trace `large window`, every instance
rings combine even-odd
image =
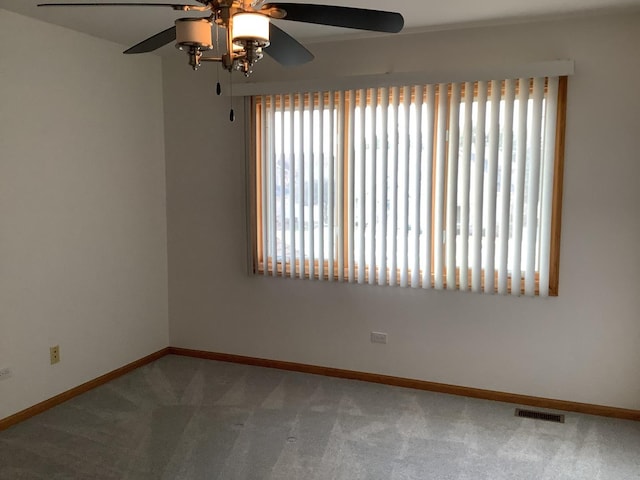
[[[253,127],[255,132],[254,195],[254,271],[269,275],[337,281],[508,294],[557,295],[562,165],[566,88],[566,77],[488,81],[259,96],[253,98]]]

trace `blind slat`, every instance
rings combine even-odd
[[[280,95],[278,99],[280,105],[279,112],[279,120],[278,125],[280,132],[279,151],[280,153],[278,157],[279,161],[279,176],[280,196],[279,194],[280,210],[279,214],[280,220],[281,250],[282,276],[287,276],[287,272],[286,229],[286,207],[285,184],[285,144],[284,100],[284,96]]]
[[[277,226],[276,203],[276,158],[275,131],[275,108],[271,108],[269,118],[269,129],[273,132],[269,137],[274,139],[269,142],[269,163],[270,167],[269,176],[269,228],[271,233],[270,238],[270,255],[272,259],[272,275],[277,277],[278,273],[277,262],[278,262],[277,249]],[[275,97],[271,95],[271,104],[275,106]]]
[[[338,98],[338,112],[337,147],[337,158],[336,175],[339,187],[345,184],[345,178],[343,165],[345,165],[345,141],[344,137],[346,133],[345,130],[346,116],[345,93],[341,91]],[[345,235],[344,222],[345,212],[344,207],[345,203],[344,188],[337,188],[337,215],[338,223],[337,227],[338,233],[338,281],[344,281],[345,255],[344,247],[345,243]]]
[[[305,231],[305,204],[304,200],[306,195],[305,182],[305,165],[307,159],[305,149],[305,123],[304,114],[305,94],[298,94],[299,135],[298,136],[299,143],[298,150],[298,156],[300,160],[298,172],[299,172],[298,178],[299,190],[298,202],[299,208],[299,228],[298,243],[300,248],[299,263],[299,274],[300,278],[305,278],[306,274],[306,258],[305,254],[306,250]]]
[[[334,146],[336,145],[335,138],[335,97],[333,92],[329,92],[328,118],[329,122],[328,131],[329,135],[328,144],[328,180],[327,184],[328,188],[327,197],[327,217],[328,239],[328,280],[333,281],[335,276],[334,272],[335,262],[335,203],[335,159],[336,158]]]
[[[369,238],[368,283],[373,286],[376,282],[376,238],[378,234],[378,223],[376,217],[376,213],[377,163],[377,103],[378,89],[371,89],[371,98],[369,107],[370,111],[369,140],[369,158],[367,164],[369,167],[369,207],[368,234]]]
[[[434,282],[436,290],[444,288],[444,257],[443,252],[444,244],[445,192],[446,147],[447,135],[447,84],[439,84],[438,89],[438,102],[436,142],[436,154],[435,187],[433,248],[434,256]]]
[[[267,259],[269,255],[268,226],[268,207],[269,203],[268,172],[268,159],[266,154],[261,155],[261,171],[262,175],[261,180],[261,217],[263,229],[262,234],[262,249],[264,257],[263,262],[263,272],[265,276],[269,275],[269,271]],[[267,108],[267,102],[265,97],[261,98],[261,126],[262,130],[261,141],[261,152],[268,152],[268,143]]]
[[[294,126],[295,125],[294,112],[295,108],[294,95],[290,94],[288,97],[289,105],[288,114],[289,122],[288,129],[289,135],[289,155],[290,153],[288,182],[289,186],[289,239],[290,249],[289,254],[290,274],[291,278],[295,278],[297,273],[296,270],[296,243],[295,234],[296,230],[295,225],[295,201],[296,187],[295,189],[296,162]]]
[[[389,90],[385,87],[381,91],[381,162],[380,183],[381,199],[380,203],[381,207],[380,215],[381,219],[380,224],[379,273],[378,284],[383,285],[388,283],[387,268],[387,232],[388,226],[387,222],[388,188],[387,181],[388,175],[388,171],[389,125],[388,119],[390,115],[389,108]]]
[[[486,135],[485,137],[486,115],[487,89],[487,82],[478,82],[477,114],[475,139],[473,143],[475,153],[474,164],[472,172],[472,190],[471,211],[473,231],[472,234],[472,245],[470,253],[472,257],[472,292],[480,292],[482,288],[482,263],[483,217],[483,193],[485,150]]]
[[[348,181],[348,230],[347,234],[348,242],[348,279],[350,283],[355,281],[355,185],[355,127],[355,116],[356,94],[352,89],[349,93],[349,139],[353,140],[349,146],[348,173],[347,171]]]
[[[449,112],[450,117],[449,122],[449,143],[447,177],[446,208],[446,287],[449,290],[456,290],[456,239],[457,235],[458,175],[459,133],[460,89],[460,84],[453,84],[451,87],[451,94]]]
[[[399,122],[400,92],[398,87],[392,87],[392,111],[393,115],[391,133],[391,159],[392,159],[390,184],[391,186],[390,207],[391,215],[390,230],[388,234],[390,238],[390,247],[389,251],[390,261],[389,285],[393,286],[397,285],[398,259],[398,191],[399,141]]]
[[[508,294],[508,279],[509,227],[512,177],[513,143],[513,126],[514,110],[515,88],[515,80],[510,79],[505,81],[505,96],[504,101],[505,107],[504,130],[504,142],[501,163],[502,169],[500,183],[501,187],[500,196],[500,212],[498,260],[498,294]]]
[[[315,168],[316,160],[314,139],[318,136],[314,135],[315,121],[314,117],[315,113],[316,93],[309,93],[309,103],[308,136],[309,140],[307,144],[308,154],[308,234],[309,270],[309,278],[313,280],[316,276],[315,261],[316,256],[315,247],[315,236],[316,235],[315,222],[316,214],[315,209]]]
[[[435,126],[436,98],[436,87],[433,85],[428,85],[426,95],[426,126],[424,134],[425,138],[424,150],[425,154],[422,187],[423,191],[421,196],[424,200],[424,208],[422,252],[421,256],[422,266],[422,288],[432,288],[432,254],[433,194],[434,148]]]
[[[460,290],[469,290],[468,272],[469,274],[469,233],[470,211],[470,203],[471,153],[473,134],[473,115],[472,111],[473,107],[473,85],[470,81],[465,83],[464,112],[464,122],[462,135],[463,139],[462,156],[459,164],[460,186],[460,254]]]
[[[558,77],[549,79],[546,100],[545,126],[542,182],[540,244],[539,295],[546,298],[549,294],[550,247],[551,243],[552,206],[554,175],[554,167],[556,136]]]
[[[325,212],[324,207],[325,194],[324,189],[324,177],[325,151],[324,147],[325,137],[324,112],[324,94],[322,91],[319,96],[318,119],[318,209],[318,277],[320,281],[324,280],[325,271],[324,264],[325,257],[324,246],[325,227],[324,216]]]
[[[496,81],[492,81],[491,85],[489,138],[488,159],[488,171],[486,177],[486,187],[484,190],[484,203],[486,210],[485,241],[485,255],[484,268],[485,272],[484,285],[484,291],[488,293],[495,293],[495,258],[497,190],[498,158],[499,151],[501,82]]]
[[[412,135],[414,172],[414,185],[413,189],[414,195],[414,214],[412,224],[413,243],[412,248],[413,254],[411,286],[414,288],[419,288],[421,279],[420,270],[420,242],[421,198],[422,134],[422,111],[424,91],[423,86],[417,85],[415,91],[415,105],[414,109],[415,115]]]
[[[403,115],[402,126],[403,126],[401,142],[402,148],[402,180],[400,184],[403,192],[408,192],[410,179],[409,171],[410,143],[410,131],[409,127],[410,117],[410,111],[411,87],[403,87]],[[407,194],[398,197],[399,203],[402,208],[399,213],[401,228],[399,233],[402,245],[400,264],[400,286],[404,287],[408,286],[408,235],[409,199]]]
[[[538,209],[540,178],[541,139],[544,87],[544,78],[539,77],[534,79],[531,134],[529,138],[529,149],[531,153],[528,183],[528,189],[526,212],[526,242],[525,291],[525,295],[535,295],[536,251],[536,239],[538,232]]]
[[[358,283],[361,284],[365,283],[366,277],[366,250],[365,246],[366,216],[366,123],[366,117],[365,113],[366,101],[366,90],[361,89],[359,92],[358,103],[359,121],[358,126],[357,143],[359,147],[357,161],[357,168],[359,169],[358,186],[358,242],[358,248],[359,252],[358,261]]]
[[[514,189],[513,216],[513,224],[512,231],[513,241],[512,282],[511,295],[521,295],[522,267],[522,250],[523,228],[525,176],[527,150],[527,126],[529,94],[529,79],[519,79],[518,108],[518,121],[516,147],[516,168]]]

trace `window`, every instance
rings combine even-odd
[[[518,79],[259,96],[253,97],[253,126],[255,135],[253,243],[255,271],[268,275],[422,288],[431,288],[519,295],[557,295],[564,128],[567,77],[542,77]]]

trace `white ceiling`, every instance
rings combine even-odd
[[[640,10],[640,0],[422,0],[397,0],[393,2],[386,0],[299,0],[294,3],[314,3],[396,11],[405,17],[405,32],[456,27],[469,24],[491,24],[557,16],[601,13],[618,10]],[[119,43],[125,46],[130,46],[172,25],[177,15],[184,17],[184,13],[162,8],[137,7],[67,8],[37,8],[36,4],[47,0],[0,0],[0,7],[9,10]],[[352,36],[358,31],[295,22],[277,21],[279,26],[304,43],[309,43],[342,36]],[[180,3],[182,0],[134,0],[153,2]],[[103,2],[112,0],[48,0],[74,2],[89,1]],[[196,4],[195,0],[183,2]]]

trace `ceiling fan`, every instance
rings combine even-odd
[[[201,5],[150,3],[48,3],[37,5],[41,7],[105,7],[128,6],[162,7],[185,12],[208,12],[209,16],[180,18],[175,21],[175,25],[127,49],[124,54],[148,53],[176,40],[177,47],[187,53],[191,67],[195,70],[205,61],[218,62],[229,72],[236,70],[248,76],[252,71],[252,67],[266,53],[279,63],[286,66],[300,65],[310,61],[315,57],[305,47],[283,30],[272,23],[269,19],[277,19],[381,32],[397,33],[404,27],[404,20],[401,14],[393,12],[328,5],[288,3],[265,3],[261,0],[197,0]],[[212,30],[213,26],[225,28],[226,51],[220,49],[220,56],[207,56],[202,53],[214,49]]]

